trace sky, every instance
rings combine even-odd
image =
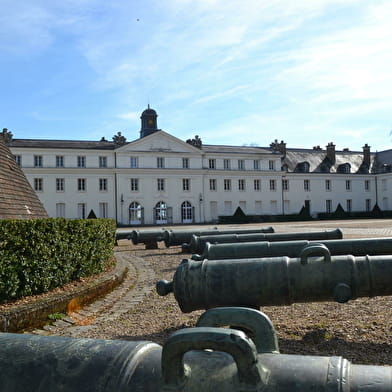
[[[0,86],[1,90],[0,109],[1,128],[8,128],[17,138],[92,140],[109,139],[119,131],[130,141],[139,138],[141,112],[149,105],[158,112],[158,127],[183,140],[199,135],[205,144],[248,145],[266,147],[276,139],[285,141],[288,148],[311,148],[318,145],[324,149],[328,142],[334,142],[338,150],[345,148],[360,152],[365,142],[371,146],[371,152],[392,149],[392,2],[388,0],[64,0],[0,0]]]

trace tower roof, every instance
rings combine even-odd
[[[41,202],[25,176],[22,170],[17,164],[10,150],[4,140],[4,135],[0,134],[0,219],[26,219],[47,218],[48,216]]]

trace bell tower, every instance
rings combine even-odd
[[[157,127],[157,118],[158,116],[155,110],[150,108],[148,104],[148,108],[144,110],[140,118],[141,118],[141,123],[140,138],[142,138],[160,130]]]

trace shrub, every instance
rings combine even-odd
[[[47,219],[23,220],[0,220],[0,301],[19,298],[23,296],[42,293],[76,279],[103,271],[108,260],[112,259],[116,225],[114,221],[106,219],[82,220],[68,220],[61,218],[49,218]]]

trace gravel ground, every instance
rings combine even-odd
[[[277,307],[266,307],[262,309],[271,319],[278,335],[280,352],[290,354],[299,354],[335,356],[341,356],[357,364],[392,365],[392,296],[358,299],[345,304],[331,302],[300,304]],[[90,329],[80,332],[80,337],[133,340],[149,340],[163,344],[170,333],[181,328],[194,326],[202,311],[185,314],[181,312],[172,294],[165,297],[159,297],[153,289],[143,302],[133,307],[114,322],[93,325]],[[273,224],[276,232],[312,230],[328,230],[339,227],[343,230],[344,238],[375,237],[392,236],[392,220],[363,221],[313,222],[300,222]],[[128,240],[120,241],[117,251],[128,252],[132,255],[148,260],[156,274],[156,280],[163,279],[171,280],[178,263],[188,255],[181,254],[179,247],[166,249],[163,244],[156,250],[144,250],[143,246],[132,246]]]

